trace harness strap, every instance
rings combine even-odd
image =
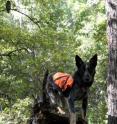
[[[69,75],[63,75],[65,76],[61,76],[53,80],[55,81],[61,79],[61,78],[71,76]]]
[[[65,85],[67,82],[70,76],[68,75],[64,76],[62,76],[54,80],[55,81],[60,79],[64,77],[66,77],[66,80],[61,83],[63,83],[61,89],[64,90]]]

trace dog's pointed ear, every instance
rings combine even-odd
[[[76,66],[79,68],[83,63],[83,62],[81,58],[77,55],[75,56]]]
[[[97,64],[97,54],[95,54],[90,60],[89,62],[91,66],[95,68]]]

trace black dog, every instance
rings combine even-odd
[[[77,68],[77,70],[72,77],[73,79],[73,83],[72,87],[69,87],[69,86],[65,89],[64,90],[60,88],[60,87],[56,85],[54,77],[55,73],[54,74],[46,75],[47,80],[45,85],[46,95],[49,98],[52,105],[56,105],[55,106],[60,112],[64,114],[64,113],[60,107],[59,101],[63,101],[65,98],[65,100],[67,103],[69,109],[70,115],[70,124],[76,124],[76,116],[75,112],[76,112],[75,106],[74,104],[76,100],[82,100],[82,108],[83,112],[82,117],[84,119],[86,119],[86,113],[88,102],[88,93],[89,89],[91,86],[94,80],[95,70],[97,63],[97,54],[96,54],[88,61],[90,62],[83,62],[81,58],[77,55],[75,57],[76,64]],[[64,85],[67,81],[63,81]],[[65,80],[68,80],[70,76],[67,76],[69,77]],[[65,77],[64,75],[63,77]],[[61,76],[60,78],[62,78]]]

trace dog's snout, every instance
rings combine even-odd
[[[85,73],[84,76],[84,82],[90,82],[90,80],[91,78],[89,73]]]
[[[85,82],[89,82],[90,80],[90,78],[88,77],[86,77],[84,78]]]

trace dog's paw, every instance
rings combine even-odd
[[[60,107],[57,107],[58,111],[57,113],[60,114],[64,115],[65,114],[65,110],[64,112]]]
[[[56,113],[64,115],[66,113],[63,111],[59,111]]]

